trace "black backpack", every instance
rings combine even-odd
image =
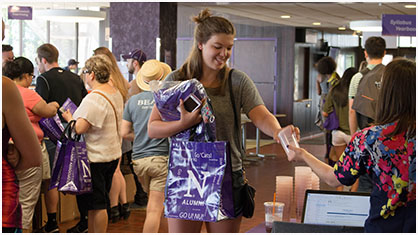
[[[376,106],[381,86],[381,80],[385,66],[382,64],[378,64],[372,71],[366,68],[359,72],[363,74],[363,76],[359,84],[356,96],[355,95],[352,107],[358,114],[357,116],[364,116],[369,119],[376,120]]]

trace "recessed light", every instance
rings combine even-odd
[[[346,27],[338,27],[338,31],[339,30],[343,31],[346,30]]]
[[[289,15],[282,15],[281,18],[285,18],[283,19],[287,18],[291,18],[291,16]]]
[[[312,24],[318,26],[322,24],[319,22],[313,22]]]
[[[404,7],[406,8],[415,9],[416,7],[416,5],[405,5]]]

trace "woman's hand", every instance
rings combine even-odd
[[[289,156],[288,159],[290,161],[304,161],[305,157],[309,154],[305,149],[298,147],[297,147],[294,145],[291,144],[287,146],[291,151],[295,152],[294,157],[295,158],[289,159]]]
[[[179,107],[181,116],[180,120],[181,124],[184,128],[185,129],[187,129],[201,122],[202,121],[202,117],[200,113],[201,111],[202,105],[196,110],[192,112],[188,112],[184,107],[184,103],[182,99],[180,99],[180,102]]]
[[[73,120],[72,114],[71,113],[69,109],[68,109],[64,112],[62,112],[62,116],[67,122],[71,122],[69,121]]]
[[[8,144],[7,160],[12,167],[15,168],[16,168],[20,160],[20,154],[16,147],[15,147],[14,143],[10,142]]]
[[[293,135],[294,134],[298,143],[300,140],[300,132],[299,128],[292,125],[289,125],[291,129]],[[279,139],[278,135],[283,129],[284,128],[279,128],[281,129],[277,129],[274,133],[273,138],[277,143],[280,143],[280,139]]]

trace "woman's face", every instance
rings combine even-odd
[[[198,45],[199,49],[202,51],[203,65],[210,69],[218,71],[223,68],[226,64],[227,60],[230,58],[234,41],[234,35],[221,33],[212,35],[210,39],[204,44],[200,43]]]
[[[31,85],[33,77],[33,73],[26,73],[22,75],[23,79],[24,79],[25,83],[24,87],[28,88]]]

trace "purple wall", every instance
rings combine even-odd
[[[159,37],[160,9],[160,3],[156,2],[155,3],[137,2],[111,2],[109,15],[110,21],[110,35],[112,38],[112,52],[119,61],[120,54],[124,54],[136,48],[139,48],[145,52],[147,56],[147,59],[156,59],[156,38]]]

